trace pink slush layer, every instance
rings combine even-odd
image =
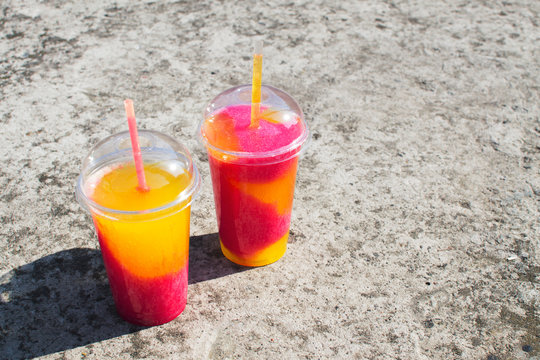
[[[296,122],[287,124],[271,122],[261,119],[258,128],[254,128],[250,127],[251,105],[234,105],[223,109],[215,118],[226,122],[232,122],[231,126],[226,125],[222,128],[229,134],[221,134],[231,138],[236,138],[238,145],[230,144],[231,148],[222,148],[222,150],[232,151],[253,152],[265,152],[275,150],[291,144],[302,135],[303,128],[300,121],[296,118]],[[261,106],[261,111],[268,110],[267,108]]]
[[[113,256],[107,245],[107,240],[98,229],[98,237],[112,292],[118,313],[126,320],[134,324],[145,326],[159,325],[170,321],[177,317],[185,308],[187,300],[187,290],[188,264],[182,269],[174,273],[152,278],[142,278],[131,273]]]

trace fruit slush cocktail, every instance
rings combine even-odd
[[[300,107],[289,95],[279,89],[268,86],[262,86],[262,99],[258,124],[254,127],[251,121],[251,85],[244,85],[227,90],[219,95],[211,102],[199,127],[199,134],[208,151],[222,252],[230,261],[247,266],[262,266],[276,261],[284,255],[287,246],[299,154],[304,147],[309,133]]]
[[[156,132],[140,130],[139,135],[148,191],[141,191],[138,187],[137,175],[131,152],[129,133],[125,132],[110,137],[97,144],[85,161],[77,187],[77,196],[82,205],[90,211],[94,222],[117,311],[126,320],[135,324],[149,326],[162,324],[176,318],[185,308],[187,297],[190,204],[199,186],[200,178],[187,150],[168,136]]]

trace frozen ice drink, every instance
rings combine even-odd
[[[260,105],[258,122],[254,125],[251,119],[251,85],[244,85],[227,90],[219,95],[211,102],[199,127],[199,134],[208,151],[212,180],[221,248],[224,255],[233,262],[247,266],[262,266],[276,261],[284,255],[287,246],[299,154],[303,149],[309,134],[302,111],[294,99],[281,90],[270,86],[262,86],[262,101]]]
[[[147,326],[163,324],[176,318],[186,306],[187,293],[190,207],[193,197],[197,191],[200,183],[199,175],[187,149],[168,136],[152,131],[141,130],[139,134],[148,190],[143,192],[138,186],[137,175],[131,152],[128,132],[113,135],[96,145],[85,160],[76,191],[79,201],[92,215],[110,285],[118,313],[126,320],[135,324]]]

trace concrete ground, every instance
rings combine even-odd
[[[3,0],[0,6],[0,221],[0,358],[89,359],[117,358],[128,359],[540,359],[540,215],[540,3],[536,0],[480,1],[467,0],[265,1],[126,1]],[[161,326],[142,328],[127,324],[116,315],[91,220],[74,199],[74,185],[83,159],[93,144],[110,134],[126,129],[122,99],[134,98],[140,127],[162,131],[188,145],[203,176],[203,187],[192,208],[188,307],[176,320]],[[206,104],[223,89],[251,81],[251,51],[256,40],[265,40],[263,82],[286,90],[301,103],[314,137],[300,164],[287,255],[270,266],[251,269],[233,265],[220,254],[207,157],[194,135]]]

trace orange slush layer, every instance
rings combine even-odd
[[[154,219],[152,214],[137,216],[137,221],[113,220],[94,214],[96,225],[106,241],[111,254],[126,270],[137,276],[145,278],[161,276],[178,271],[185,266],[188,258],[189,224],[190,207],[186,208],[169,216]],[[180,168],[178,162],[164,161],[151,164],[145,164],[144,168],[149,191],[143,193],[137,189],[137,177],[134,165],[127,164],[114,168],[103,176],[98,182],[91,197],[93,201],[106,207],[121,210],[130,211],[155,208],[171,202],[188,186],[190,179],[188,172]],[[186,204],[178,204],[179,209]]]
[[[205,120],[203,130],[204,128],[205,135],[209,142],[214,146],[221,149],[229,149],[236,151],[240,149],[239,143],[237,138],[235,135],[235,125],[234,123],[228,114],[221,112]]]
[[[155,208],[167,204],[176,198],[190,183],[190,176],[186,170],[182,168],[180,162],[171,160],[169,161],[161,161],[150,164],[144,164],[144,170],[146,178],[150,191],[141,191],[137,189],[138,183],[137,176],[134,164],[128,164],[120,165],[107,173],[100,179],[91,197],[93,201],[103,206],[111,209],[127,211],[145,210]]]
[[[247,256],[240,256],[235,254],[225,247],[225,246],[220,239],[221,248],[223,253],[227,258],[235,263],[245,266],[262,266],[273,263],[281,258],[286,251],[287,243],[289,232],[286,233],[286,234],[271,245],[259,251],[254,254]]]
[[[290,166],[288,170],[280,177],[270,182],[244,182],[235,180],[231,180],[231,184],[246,195],[250,196],[263,203],[274,205],[278,214],[283,215],[291,210],[293,199],[296,174],[296,167]]]

